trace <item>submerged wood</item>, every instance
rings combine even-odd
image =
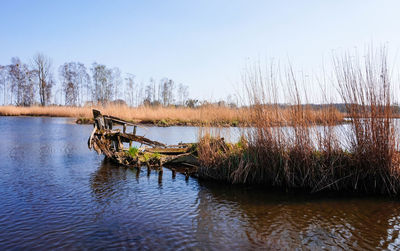
[[[99,154],[103,154],[106,158],[114,161],[122,165],[134,167],[139,167],[145,165],[150,168],[162,168],[162,166],[172,166],[178,172],[192,175],[195,174],[198,168],[198,162],[196,154],[196,144],[192,143],[181,143],[177,145],[167,145],[163,143],[149,139],[143,136],[136,135],[136,131],[137,125],[112,116],[102,115],[100,111],[93,109],[94,124],[94,128],[88,140],[88,145],[89,149],[93,149]],[[141,144],[139,148],[124,148],[124,143],[129,143],[129,146],[131,147],[133,141]],[[123,130],[117,129],[113,129],[114,124],[123,126]],[[128,134],[127,129],[128,126],[133,126],[132,132]]]

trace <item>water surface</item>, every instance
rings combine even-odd
[[[146,171],[138,172],[134,169],[119,167],[103,161],[103,157],[87,149],[87,139],[92,129],[90,125],[75,125],[67,118],[0,117],[0,249],[69,249],[102,249],[119,248],[165,250],[197,249],[204,250],[253,249],[386,249],[400,249],[400,203],[395,199],[363,197],[311,196],[300,194],[290,194],[253,187],[232,186],[201,181],[191,178],[187,182],[182,174],[173,179],[170,171],[166,168],[161,179],[155,171],[147,175]],[[198,129],[193,127],[175,127],[163,128],[152,127],[138,131],[153,139],[172,144],[197,140]]]

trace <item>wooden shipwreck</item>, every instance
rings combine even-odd
[[[97,110],[93,110],[94,124],[94,128],[88,140],[88,145],[89,149],[93,149],[99,154],[104,154],[106,158],[124,166],[135,167],[139,169],[143,166],[147,166],[148,170],[152,169],[156,169],[162,172],[162,167],[165,166],[171,168],[174,176],[175,171],[186,174],[187,177],[196,173],[198,165],[197,158],[197,145],[194,143],[181,143],[177,145],[167,145],[163,143],[151,140],[145,137],[136,134],[137,125],[113,116],[103,115]],[[140,147],[132,147],[133,142],[139,143]],[[121,126],[123,128],[114,128],[114,125]],[[124,147],[124,143],[128,143],[129,147]],[[128,132],[128,127],[132,127],[131,132]]]

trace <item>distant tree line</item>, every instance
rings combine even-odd
[[[13,104],[23,106],[29,106],[38,103],[44,106],[50,103],[51,93],[54,83],[54,78],[52,73],[51,60],[42,54],[38,54],[34,56],[30,65],[24,63],[17,57],[11,59],[11,65],[0,66],[0,85],[3,91],[3,104]]]
[[[13,105],[22,106],[41,105],[43,106],[56,104],[61,105],[78,106],[99,104],[104,105],[111,103],[125,104],[136,107],[141,105],[152,106],[181,106],[196,107],[202,105],[207,105],[211,103],[205,101],[201,102],[196,99],[189,99],[189,86],[182,84],[176,84],[175,81],[169,78],[163,78],[158,81],[151,77],[147,83],[136,82],[135,75],[129,74],[122,76],[121,71],[117,67],[111,68],[103,64],[99,64],[95,62],[88,69],[83,63],[77,62],[67,62],[55,69],[50,58],[40,53],[33,56],[29,63],[24,63],[17,57],[12,58],[10,64],[6,65],[0,65],[0,89],[2,93],[2,97],[3,105]],[[54,73],[57,69],[59,81],[57,85]],[[221,101],[215,104],[224,105],[229,102]],[[229,105],[233,106],[233,102]]]

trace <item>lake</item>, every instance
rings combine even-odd
[[[66,249],[70,250],[123,248],[130,249],[171,250],[196,249],[200,250],[265,249],[400,249],[400,202],[394,199],[366,196],[308,195],[300,193],[288,193],[255,187],[234,186],[202,181],[192,178],[186,181],[184,176],[179,174],[174,178],[169,170],[165,169],[161,178],[155,170],[149,174],[145,171],[116,166],[103,160],[103,156],[87,149],[87,140],[92,129],[92,125],[76,125],[70,118],[0,117],[0,250],[17,249]],[[196,141],[199,129],[194,127],[151,127],[137,131],[152,139],[170,144]],[[235,128],[231,135],[238,135]]]

